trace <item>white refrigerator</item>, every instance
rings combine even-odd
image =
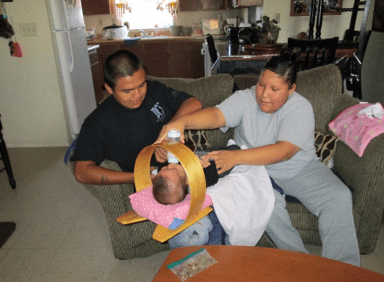
[[[56,57],[56,61],[58,66],[62,81],[68,114],[69,122],[72,138],[76,139],[80,131],[81,126],[85,119],[96,107],[96,103],[93,84],[91,69],[87,47],[83,14],[80,0],[46,0],[48,15],[50,21],[54,46]]]

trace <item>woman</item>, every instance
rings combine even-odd
[[[359,266],[360,259],[358,246],[352,213],[352,198],[349,189],[316,157],[314,143],[314,127],[315,123],[313,110],[311,104],[306,99],[296,92],[296,77],[299,67],[297,56],[287,52],[283,53],[270,59],[264,67],[256,86],[246,90],[237,91],[230,97],[215,107],[201,110],[189,115],[183,116],[163,128],[158,142],[164,140],[169,129],[176,129],[183,133],[185,129],[211,129],[220,128],[225,132],[230,128],[235,127],[234,136],[235,142],[240,146],[244,145],[250,149],[235,151],[218,151],[210,153],[210,157],[215,160],[219,174],[237,165],[264,165],[270,175],[286,194],[296,197],[314,214],[319,217],[319,228],[323,246],[322,256]],[[297,230],[293,228],[287,211],[285,207],[285,195],[275,191],[276,205],[266,230],[270,238],[278,248],[308,253]],[[182,142],[185,136],[181,136]]]

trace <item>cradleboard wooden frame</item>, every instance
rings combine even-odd
[[[202,218],[207,215],[213,210],[210,206],[202,210],[203,203],[205,198],[206,186],[205,178],[203,170],[199,160],[189,148],[181,143],[164,143],[154,144],[146,147],[141,151],[136,160],[134,170],[134,180],[137,193],[138,192],[152,185],[150,170],[150,162],[153,152],[157,147],[161,147],[174,154],[179,160],[186,172],[190,185],[191,203],[187,218],[184,223],[174,230],[158,225],[157,226],[153,234],[153,239],[163,243],[195,223]],[[132,210],[127,213],[117,218],[117,221],[125,225],[139,222],[149,220],[140,216],[133,210]]]

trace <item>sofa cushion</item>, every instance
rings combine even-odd
[[[321,159],[322,162],[330,168],[332,168],[333,164],[332,160],[335,153],[337,144],[340,140],[338,137],[330,134],[326,134],[319,132],[315,132],[315,144],[316,152],[317,156]]]

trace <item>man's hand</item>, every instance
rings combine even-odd
[[[160,147],[157,147],[154,152],[155,157],[158,162],[163,163],[167,161],[167,152],[169,152],[165,149]]]
[[[154,180],[158,172],[157,169],[158,168],[154,166],[150,166],[150,176],[152,181]],[[156,174],[153,174],[155,170],[156,170]]]
[[[219,175],[228,170],[232,168],[236,165],[237,165],[236,160],[236,152],[239,150],[229,151],[226,150],[222,151],[215,151],[208,153],[208,155],[210,159],[215,161],[216,166]]]

